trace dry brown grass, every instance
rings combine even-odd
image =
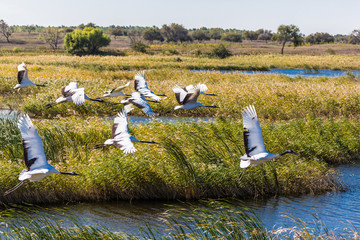
[[[285,54],[310,55],[360,55],[360,45],[346,44],[335,43],[333,44],[306,45],[294,48],[291,44],[287,45],[284,50]],[[225,43],[234,55],[245,54],[276,54],[280,53],[281,45],[272,41],[264,42],[266,41],[255,41],[245,40],[241,43],[233,43],[211,40],[203,42],[206,45],[210,45],[210,49],[213,44]],[[39,33],[35,33],[15,32],[10,38],[10,43],[7,43],[5,39],[0,39],[0,50],[9,50],[18,49],[19,51],[44,50],[50,50],[50,46],[39,39]],[[115,38],[111,37],[110,45],[106,49],[115,50],[129,50],[131,45],[129,38],[125,36]],[[176,49],[182,54],[191,54],[194,50],[198,49],[198,42],[188,43],[185,52],[182,44],[171,44],[172,46],[168,49]],[[161,43],[155,43],[149,52],[155,54],[159,53],[158,49]],[[63,52],[63,39],[60,39],[59,44],[58,51]]]

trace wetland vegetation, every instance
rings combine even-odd
[[[345,53],[358,51],[358,47],[335,44],[317,46],[315,51],[313,46],[298,47],[299,53],[283,56],[270,51],[258,55],[258,48],[252,52],[244,54],[245,43],[225,43],[226,47],[239,53],[224,59],[211,58],[204,54],[196,54],[196,50],[210,51],[218,43],[151,44],[147,54],[121,50],[121,56],[70,56],[60,51],[52,52],[45,50],[40,54],[32,50],[4,49],[0,50],[0,108],[13,110],[30,115],[43,141],[46,155],[50,163],[62,171],[74,171],[82,174],[78,177],[50,176],[40,182],[26,184],[10,195],[0,197],[3,207],[10,203],[63,203],[85,201],[132,200],[141,199],[181,200],[233,197],[240,199],[287,195],[318,194],[330,191],[343,191],[347,189],[332,166],[358,160],[360,149],[359,131],[360,96],[359,77],[351,74],[333,78],[324,77],[310,78],[263,74],[257,75],[233,73],[205,72],[193,72],[188,70],[266,70],[272,68],[302,68],[310,70],[326,69],[337,70],[360,70],[359,57],[355,54],[327,54],[326,48]],[[68,103],[46,109],[46,104],[54,102],[60,95],[62,87],[75,80],[91,98],[100,97],[104,91],[133,80],[137,70],[145,70],[150,89],[157,93],[165,93],[168,97],[157,104],[150,104],[158,116],[179,117],[214,117],[217,121],[196,123],[182,122],[170,124],[154,120],[148,124],[130,125],[130,132],[140,139],[155,140],[159,145],[135,145],[138,150],[135,154],[125,155],[115,147],[95,150],[94,145],[102,143],[111,135],[111,118],[123,108],[117,105],[88,102],[81,106]],[[220,235],[226,238],[280,239],[292,236],[337,238],[329,231],[310,230],[297,218],[298,232],[287,230],[290,235],[278,236],[264,227],[260,220],[226,204],[209,203],[206,209],[193,209],[200,217],[195,219],[185,213],[183,219],[166,218],[168,226],[173,228],[168,237],[178,239],[215,237]],[[241,110],[250,103],[256,105],[267,149],[274,154],[292,148],[300,156],[287,156],[249,170],[242,180],[238,181],[240,171],[239,158],[244,155]],[[155,229],[145,229],[140,237],[111,232],[105,228],[92,228],[74,224],[75,228],[65,229],[51,221],[51,217],[45,217],[28,228],[21,228],[21,224],[8,225],[9,237],[39,239],[57,234],[60,240],[75,236],[80,239],[107,238],[119,239],[158,238],[154,234]],[[18,182],[18,174],[24,169],[22,144],[16,117],[0,118],[0,192],[4,192]],[[171,88],[176,84],[184,85],[205,83],[215,97],[198,97],[201,103],[218,105],[220,109],[200,109],[169,113],[177,103]],[[48,86],[44,88],[32,87],[18,91],[11,90],[16,83],[17,67],[22,61],[28,65],[30,80]],[[128,115],[143,116],[142,112],[136,109]],[[120,98],[105,100],[109,102],[120,102]],[[129,93],[133,91],[132,86],[124,92]],[[210,215],[220,211],[222,216]],[[320,48],[321,54],[312,55]],[[194,224],[195,228],[189,228],[189,223]],[[355,230],[348,234],[359,234]]]

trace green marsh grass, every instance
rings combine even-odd
[[[322,77],[314,78],[292,77],[262,74],[252,75],[229,73],[224,74],[218,72],[208,73],[166,69],[161,70],[150,70],[146,72],[149,87],[156,93],[165,93],[168,97],[157,104],[150,103],[154,112],[160,116],[187,117],[224,117],[230,119],[240,116],[243,108],[250,104],[254,104],[261,119],[267,119],[273,121],[297,119],[303,119],[307,117],[328,118],[360,118],[360,82],[348,76],[333,78]],[[87,101],[84,105],[76,106],[72,103],[65,103],[46,110],[45,104],[54,102],[61,94],[61,88],[72,81],[78,82],[78,87],[84,87],[87,95],[93,98],[102,96],[103,91],[113,88],[133,80],[135,73],[126,71],[114,72],[96,72],[85,70],[51,66],[40,66],[45,70],[38,72],[34,71],[29,74],[35,82],[48,84],[46,88],[31,87],[17,91],[9,91],[14,85],[16,81],[16,65],[13,65],[14,69],[6,76],[0,77],[3,83],[0,87],[1,97],[1,107],[20,110],[38,118],[53,118],[59,116],[113,116],[123,107],[107,103],[103,104],[96,102]],[[188,111],[180,110],[170,113],[177,104],[171,87],[177,84],[184,86],[198,83],[205,83],[209,88],[208,92],[215,93],[219,96],[214,97],[206,96],[199,96],[198,101],[207,105],[216,105],[221,108],[215,109],[200,108]],[[141,110],[135,109],[128,115],[146,116]],[[105,101],[119,103],[123,97],[105,99]],[[129,95],[133,90],[133,82],[130,87],[123,91]],[[0,74],[2,69],[7,66],[0,66]],[[117,74],[114,80],[112,74]],[[10,71],[9,67],[3,71]],[[28,67],[30,72],[32,67]]]
[[[6,197],[0,196],[0,201],[16,203],[26,202],[31,203],[42,203],[84,201],[98,201],[116,199],[195,199],[229,197],[243,198],[282,195],[315,194],[333,190],[341,190],[345,188],[328,164],[348,162],[358,156],[360,142],[357,138],[360,126],[356,121],[307,119],[274,124],[266,123],[262,125],[266,147],[270,152],[277,153],[290,149],[300,153],[300,156],[286,156],[249,170],[239,183],[238,178],[240,172],[239,159],[244,153],[241,121],[218,120],[213,123],[182,123],[168,124],[156,121],[149,124],[130,125],[130,133],[142,140],[153,140],[160,143],[156,145],[134,144],[138,150],[135,154],[124,155],[118,148],[94,149],[94,145],[102,143],[111,136],[111,121],[92,117],[85,119],[70,117],[65,119],[33,121],[43,141],[46,155],[49,162],[61,171],[75,171],[83,176],[66,176],[52,175],[39,182],[26,184],[21,188]],[[18,182],[18,175],[24,167],[20,134],[14,120],[0,119],[2,129],[0,137],[3,143],[0,147],[1,165],[0,192],[4,192]]]

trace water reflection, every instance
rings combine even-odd
[[[14,110],[1,110],[0,108],[0,118],[6,119],[15,118],[18,116],[18,112]]]
[[[266,201],[248,202],[248,204],[264,222],[268,228],[274,228],[288,226],[292,226],[293,224],[292,220],[281,216],[286,215],[292,215],[303,220],[305,222],[312,223],[314,219],[314,216],[318,216],[325,225],[330,229],[338,229],[339,231],[349,226],[348,220],[356,227],[360,228],[360,210],[358,202],[360,195],[359,189],[360,183],[360,164],[351,165],[341,166],[337,168],[343,182],[345,183],[349,190],[345,192],[332,192],[319,195],[309,195],[298,197],[285,197],[273,198]]]

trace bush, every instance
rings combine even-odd
[[[143,34],[143,38],[148,41],[150,42],[157,41],[155,40],[162,42],[164,41],[163,35],[162,37],[161,32],[159,29],[155,28],[149,28],[151,29],[147,29],[141,34]]]
[[[141,42],[137,41],[138,42],[134,42],[131,46],[131,48],[135,51],[139,52],[146,53],[146,49],[150,47],[149,46]]]
[[[226,48],[223,44],[220,44],[212,50],[209,55],[212,57],[214,57],[223,59],[232,55],[230,51],[227,49]]]
[[[103,33],[102,29],[87,27],[82,30],[78,29],[74,31],[66,34],[64,41],[64,49],[68,52],[72,54],[96,54],[100,47],[108,46],[110,42],[110,37]]]

